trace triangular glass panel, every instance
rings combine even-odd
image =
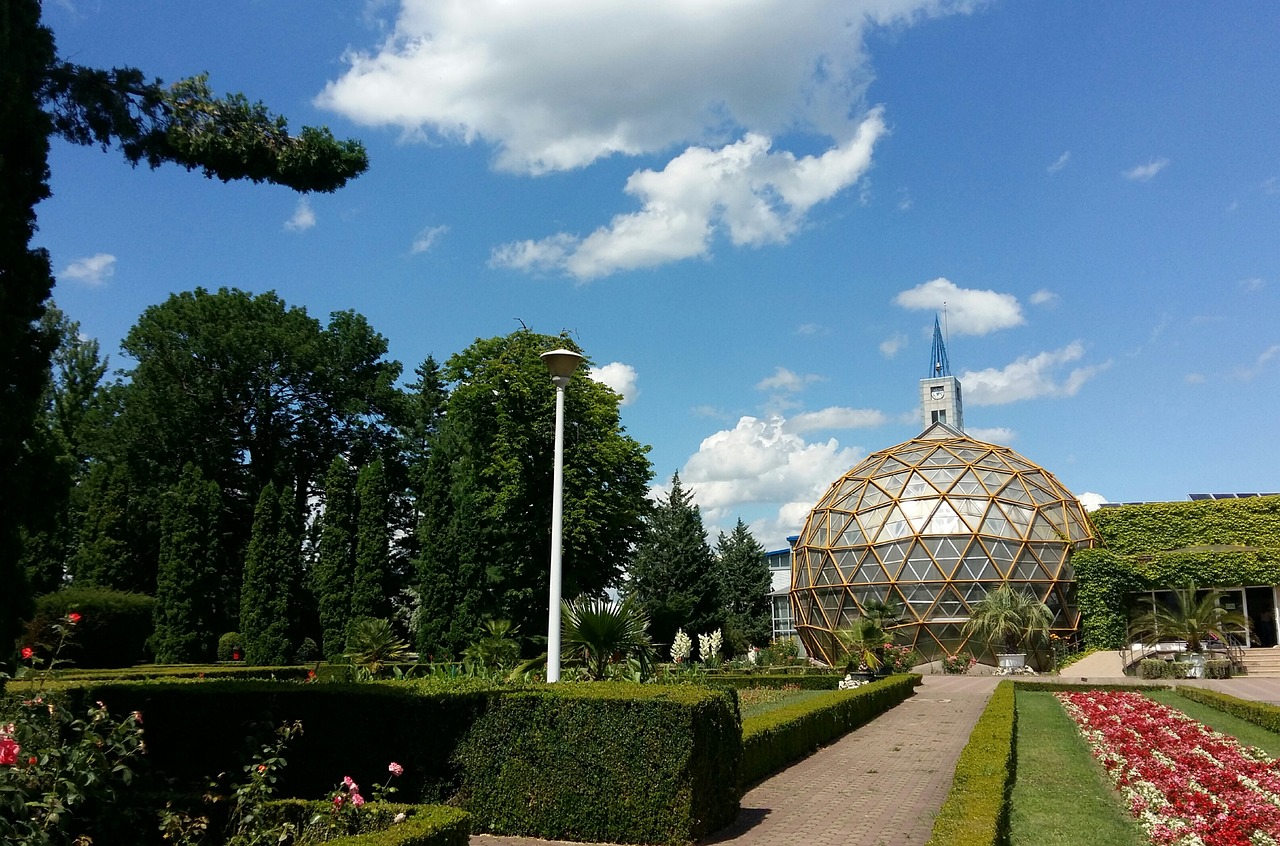
[[[869,483],[866,487],[862,495],[859,505],[859,509],[872,508],[885,502],[890,498],[878,486],[873,483]]]
[[[901,495],[902,499],[922,497],[936,494],[936,491],[931,484],[918,473],[912,472],[908,478]]]
[[[1024,539],[1036,512],[1031,508],[1001,501],[998,506],[1005,514],[1016,537]]]
[[[1028,552],[1024,552],[1015,564],[1009,579],[1029,581],[1041,581],[1044,577],[1038,561]]]
[[[1020,480],[1018,480],[1004,488],[1000,493],[1001,498],[1028,505],[1032,502],[1031,498],[1027,493]]]
[[[942,500],[937,506],[922,531],[929,534],[956,534],[968,528],[962,524],[960,517],[948,501]]]
[[[948,586],[943,588],[934,607],[933,616],[953,618],[967,616],[968,610],[960,597],[952,587]]]

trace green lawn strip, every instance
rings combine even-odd
[[[1009,846],[1073,846],[1085,842],[1099,846],[1138,846],[1147,842],[1141,830],[1122,806],[1119,794],[1110,786],[1072,720],[1050,692],[1017,691],[1016,779],[1012,790],[1009,829]]]
[[[1266,729],[1207,705],[1180,695],[1174,690],[1146,691],[1149,697],[1163,704],[1181,711],[1215,731],[1234,737],[1244,745],[1257,747],[1274,758],[1280,758],[1280,734]]]
[[[774,689],[739,690],[741,713],[743,720],[767,713],[778,708],[828,695],[831,691],[815,690],[802,690],[798,691]]]

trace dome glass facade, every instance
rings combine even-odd
[[[961,631],[974,603],[1005,581],[1045,602],[1054,614],[1053,631],[1060,635],[1075,631],[1079,620],[1071,558],[1072,550],[1096,545],[1092,526],[1077,498],[1047,471],[1008,448],[975,440],[943,424],[936,424],[912,440],[873,454],[836,481],[809,514],[793,550],[791,596],[797,629],[808,653],[833,665],[841,662],[833,635],[880,602],[896,603],[902,614],[889,625],[897,643],[911,645],[929,661],[965,650],[981,656],[988,650],[985,643],[967,643]]]

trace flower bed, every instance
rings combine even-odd
[[[1213,731],[1182,713],[1133,692],[1109,691],[1062,692],[1057,695],[1153,844],[1224,846],[1257,846],[1280,843],[1280,765],[1261,752]]]

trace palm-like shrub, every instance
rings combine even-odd
[[[353,663],[362,677],[375,678],[381,674],[388,664],[407,660],[410,646],[396,634],[389,621],[384,619],[361,618],[351,623],[344,657]]]
[[[1036,597],[1004,583],[973,605],[970,619],[966,623],[963,629],[965,636],[974,635],[990,643],[1000,643],[1006,653],[1017,653],[1024,644],[1047,636],[1053,617],[1052,611]]]
[[[467,647],[463,653],[464,664],[469,673],[486,672],[497,670],[514,665],[520,657],[521,646],[518,637],[519,627],[509,619],[489,619],[484,622],[486,635]]]
[[[880,668],[883,663],[883,648],[892,643],[893,639],[884,629],[879,620],[868,617],[858,617],[847,627],[835,631],[836,642],[847,662],[846,671],[854,671],[864,667],[874,672]]]
[[[619,602],[586,597],[562,603],[562,652],[565,657],[581,661],[593,680],[604,680],[610,664],[631,659],[638,663],[642,675],[649,675],[656,655],[655,647],[648,634],[649,618],[631,596]]]
[[[1172,589],[1175,604],[1172,608],[1151,600],[1151,608],[1134,619],[1130,630],[1143,643],[1151,644],[1168,640],[1186,641],[1188,652],[1199,652],[1205,640],[1216,638],[1226,644],[1228,635],[1249,628],[1249,619],[1241,613],[1225,609],[1219,604],[1224,592],[1216,589],[1201,590],[1193,583],[1185,587]]]

